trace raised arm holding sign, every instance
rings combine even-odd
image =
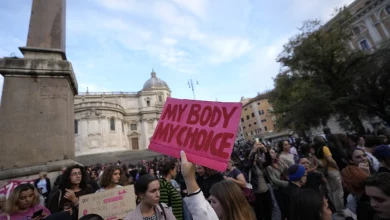
[[[165,105],[160,119],[149,146],[151,150],[180,159],[180,151],[185,149],[189,161],[204,166],[221,171],[225,170],[231,154],[241,113],[241,103],[227,103],[202,101],[184,100],[168,98]]]

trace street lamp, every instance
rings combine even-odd
[[[199,84],[197,80],[195,85],[194,81],[191,79],[188,81],[189,88],[191,88],[193,93],[193,97],[195,101],[196,100],[195,95],[195,90],[194,89],[196,85],[200,85]]]

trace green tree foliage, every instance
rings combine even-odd
[[[352,51],[349,47],[348,42],[352,38],[350,23],[351,16],[344,10],[340,10],[337,16],[324,27],[318,20],[304,22],[299,34],[291,38],[278,58],[282,71],[274,80],[275,86],[271,99],[277,119],[278,126],[292,128],[298,131],[306,130],[311,127],[316,127],[321,124],[325,125],[326,121],[333,115],[337,116],[340,120],[348,120],[353,124],[355,131],[364,132],[364,128],[360,120],[361,116],[376,116],[390,123],[389,108],[390,65],[388,61],[390,57],[390,48],[387,44],[382,48],[372,53],[365,53],[359,50]]]

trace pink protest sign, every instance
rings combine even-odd
[[[34,182],[34,180],[11,180],[6,184],[2,186],[0,186],[0,196],[1,194],[6,196],[6,198],[8,198],[12,191],[19,185],[23,183],[28,183],[33,184]]]
[[[158,124],[155,131],[149,146],[151,150],[180,159],[180,151],[185,150],[188,160],[196,164],[204,166],[221,171],[225,170],[233,148],[237,129],[239,123],[242,107],[241,103],[230,103],[216,102],[185,100],[168,98],[166,102]]]

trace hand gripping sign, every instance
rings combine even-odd
[[[188,160],[196,164],[200,165],[221,171],[225,170],[231,154],[235,140],[237,128],[239,123],[242,107],[241,103],[230,103],[202,101],[184,100],[168,98],[166,102],[161,116],[149,146],[149,149],[157,152],[177,158],[180,158],[180,151],[185,150]]]

